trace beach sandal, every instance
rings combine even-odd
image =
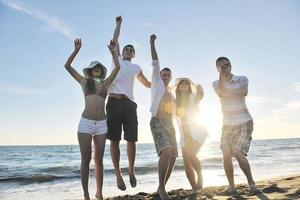
[[[137,184],[137,181],[135,175],[129,175],[131,187],[135,188]]]
[[[117,185],[120,190],[125,191],[126,190],[126,186],[122,177],[122,176],[119,178],[117,178]]]

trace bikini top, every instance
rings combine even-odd
[[[108,89],[107,84],[108,83],[104,82],[103,83],[100,88],[101,89],[99,89],[95,91],[90,91],[92,92],[88,91],[85,91],[84,95],[85,93],[85,97],[86,96],[94,94],[98,95],[104,98],[106,98],[108,94]]]

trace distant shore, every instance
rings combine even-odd
[[[192,194],[190,190],[178,189],[167,192],[172,198],[174,200],[181,200],[204,199],[218,199],[222,200],[231,199],[247,199],[251,200],[258,199],[269,200],[296,199],[300,199],[300,174],[297,174],[289,176],[278,177],[257,182],[257,186],[262,192],[258,194],[253,194],[249,193],[248,186],[245,184],[240,184],[236,187],[239,194],[233,196],[229,196],[224,193],[225,186],[218,186],[206,187],[201,191],[197,192],[196,194]],[[134,195],[129,195],[113,197],[107,198],[107,200],[158,200],[161,199],[154,193],[147,193],[141,192]]]

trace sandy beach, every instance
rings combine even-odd
[[[237,199],[241,200],[246,199],[252,200],[256,199],[267,200],[277,200],[300,199],[300,173],[292,176],[279,177],[267,180],[257,182],[257,186],[262,192],[258,194],[253,194],[249,193],[248,186],[245,184],[238,184],[237,188],[239,195],[229,196],[223,193],[226,186],[210,187],[206,187],[201,191],[196,194],[191,194],[191,190],[180,189],[169,191],[168,194],[175,200],[184,199],[182,200],[199,199],[217,199],[224,200]],[[141,192],[135,195],[129,195],[113,197],[107,198],[107,200],[152,200],[160,199],[156,194],[152,194]]]

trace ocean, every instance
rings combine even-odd
[[[0,200],[13,200],[17,199],[28,200],[36,200],[41,199],[48,200],[61,200],[82,199],[83,195],[80,180],[80,154],[78,145],[61,145],[57,146],[0,146]],[[253,140],[248,157],[252,170],[253,176],[256,181],[279,176],[295,174],[300,172],[300,138],[292,139]],[[129,183],[128,170],[128,163],[126,155],[126,145],[121,144],[121,164],[124,180],[127,185],[127,190],[124,192],[117,189],[115,176],[109,150],[109,140],[107,142],[104,159],[104,163],[105,173],[104,178],[103,193],[105,197],[129,194],[134,194],[140,192],[155,192],[158,184],[157,167],[158,158],[155,149],[154,144],[137,144],[136,169],[135,168],[138,184],[136,188],[131,188]],[[201,149],[198,155],[202,163],[202,170],[204,182],[204,187],[209,186],[226,185],[227,181],[222,164],[222,155],[219,146],[219,142],[207,142]],[[167,185],[167,190],[182,188],[187,189],[191,188],[185,175],[182,157],[180,155],[176,162],[175,168]],[[235,183],[246,183],[246,179],[239,167],[238,164],[234,159],[235,177]],[[91,161],[90,186],[89,184],[91,198],[96,192],[95,184],[94,169],[93,160]]]

